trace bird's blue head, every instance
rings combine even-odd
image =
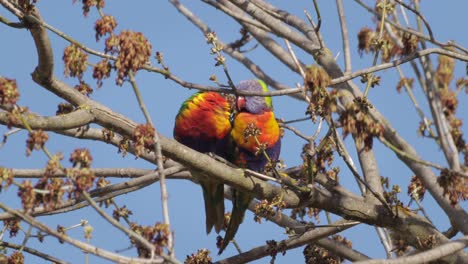
[[[240,111],[244,110],[250,113],[259,114],[265,111],[272,110],[272,101],[271,97],[251,96],[242,96],[242,95],[237,98],[236,105],[237,103],[237,109]],[[236,86],[237,90],[241,91],[264,92],[268,91],[267,85],[263,81],[259,80],[246,80],[242,81]]]

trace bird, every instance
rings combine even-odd
[[[202,153],[212,153],[226,159],[229,154],[228,146],[230,141],[231,123],[231,104],[224,96],[217,92],[212,91],[204,92],[197,92],[183,102],[175,119],[175,124],[173,133],[175,140],[184,145]],[[221,182],[203,175],[200,171],[192,171],[192,175],[198,180],[203,192],[206,218],[206,233],[209,234],[214,226],[216,233],[218,233],[223,229],[224,223],[224,184]]]
[[[271,97],[251,96],[237,96],[236,103],[237,113],[233,114],[233,120],[232,129],[230,133],[234,148],[232,156],[233,163],[239,167],[252,170],[258,172],[263,172],[271,161],[275,161],[279,158],[281,147],[281,135],[279,125],[274,115]],[[222,254],[229,243],[234,237],[239,228],[249,204],[254,199],[253,194],[239,190],[233,189],[233,207],[229,222],[224,237],[220,246],[218,254]],[[240,82],[236,87],[236,91],[248,91],[257,92],[268,91],[267,85],[262,80],[245,80]]]

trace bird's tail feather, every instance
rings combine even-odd
[[[224,237],[220,248],[218,254],[222,253],[229,243],[234,237],[238,230],[240,225],[242,222],[249,204],[253,200],[253,196],[249,193],[241,192],[233,190],[233,207],[229,223]]]
[[[222,230],[224,223],[224,185],[219,183],[210,181],[201,181],[200,184],[202,187],[204,199],[205,206],[206,222],[206,230],[207,234],[210,233],[213,227],[213,225],[217,234]]]

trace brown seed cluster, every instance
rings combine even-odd
[[[122,153],[122,156],[125,157],[127,153],[130,146],[130,141],[127,137],[123,137],[121,141],[119,142],[118,149],[118,153]]]
[[[62,199],[66,191],[64,188],[65,185],[69,185],[69,182],[64,180],[60,178],[50,178],[44,177],[35,184],[34,188],[45,192],[47,193],[36,193],[35,198],[36,207],[37,206],[42,204],[46,210],[53,210],[62,203]]]
[[[93,93],[93,89],[85,82],[81,80],[80,79],[80,83],[74,87],[74,88],[82,94],[88,96]]]
[[[439,176],[437,181],[442,188],[444,195],[447,195],[450,201],[453,206],[457,205],[461,200],[465,201],[468,197],[468,179],[460,176],[446,169],[441,171],[441,175]]]
[[[73,153],[71,155],[69,159],[69,161],[73,164],[74,168],[75,166],[79,166],[83,168],[88,168],[90,167],[93,160],[93,159],[88,149],[84,148],[80,149],[75,149]]]
[[[146,38],[141,32],[123,31],[118,35],[113,35],[106,39],[105,53],[117,54],[117,59],[114,66],[117,70],[118,75],[116,81],[117,85],[122,85],[125,79],[127,79],[130,72],[136,73],[140,68],[149,62],[149,59],[152,53],[152,46]]]
[[[343,136],[345,137],[351,133],[355,139],[358,146],[363,146],[366,151],[372,149],[373,143],[373,137],[380,137],[383,133],[384,130],[383,125],[374,120],[367,112],[370,107],[364,97],[360,100],[355,99],[353,103],[347,105],[346,109],[341,114],[339,120],[342,126]]]
[[[131,215],[133,214],[131,210],[129,210],[125,205],[121,207],[114,210],[113,213],[113,218],[117,220],[118,221],[120,221],[121,216],[122,217],[126,219]]]
[[[57,107],[56,115],[68,114],[69,113],[73,112],[75,108],[72,104],[68,103],[59,103]]]
[[[5,105],[9,104],[14,106],[19,98],[19,92],[17,86],[16,80],[2,77],[0,77],[0,103],[1,105]]]
[[[67,175],[73,180],[74,186],[74,192],[76,196],[79,196],[82,192],[87,191],[93,186],[95,178],[96,178],[93,172],[89,169],[93,160],[93,159],[88,149],[83,148],[81,149],[75,149],[71,155],[69,161],[73,164],[73,168],[67,170]]]
[[[364,53],[374,53],[379,49],[381,53],[381,62],[388,62],[392,59],[398,56],[403,55],[410,55],[417,51],[417,49],[419,42],[419,38],[412,34],[406,33],[407,32],[402,33],[398,30],[394,30],[395,36],[400,40],[403,45],[402,49],[398,45],[390,36],[387,32],[383,33],[381,38],[379,38],[379,32],[373,30],[368,27],[365,27],[360,30],[358,34],[358,50],[361,55]],[[380,21],[376,24],[380,26]]]
[[[305,247],[303,252],[305,259],[305,264],[338,264],[343,262],[345,259],[324,248],[317,246],[314,244],[310,244]],[[338,242],[343,244],[349,248],[352,248],[352,242],[339,235],[336,235],[331,238]]]
[[[44,176],[33,185],[31,181],[26,181],[19,187],[18,196],[22,199],[23,208],[27,211],[33,211],[36,206],[42,205],[47,210],[52,210],[62,203],[63,195],[69,191],[63,187],[71,183],[60,178],[51,178],[51,176],[60,171],[60,161],[64,157],[60,154],[52,156],[49,160],[45,169]]]
[[[203,248],[198,250],[197,253],[192,254],[187,256],[184,262],[184,264],[210,264],[212,263],[212,259],[210,256],[210,251],[207,249]]]
[[[67,76],[76,77],[81,80],[83,75],[87,68],[87,63],[88,55],[81,48],[74,44],[72,44],[64,49],[64,53],[62,58],[64,62],[65,66],[64,75]]]
[[[130,229],[139,234],[144,238],[154,245],[156,249],[155,253],[159,255],[163,253],[164,248],[167,247],[168,243],[169,230],[167,225],[162,223],[157,223],[152,226],[143,226],[136,223],[130,223]],[[136,244],[135,240],[131,242],[136,246],[139,256],[147,258],[151,257],[151,254],[145,246]]]
[[[33,131],[28,134],[28,138],[26,142],[26,155],[29,156],[33,150],[40,150],[44,145],[48,139],[48,134],[42,130],[35,130],[37,131]]]
[[[285,202],[281,200],[281,196],[278,195],[274,197],[272,201],[268,201],[267,199],[262,200],[258,203],[255,206],[255,213],[254,220],[259,223],[261,223],[261,219],[264,218],[270,218],[275,216],[277,212],[281,212],[284,208],[286,204],[285,203]]]
[[[138,157],[146,151],[149,152],[153,149],[154,145],[154,142],[155,130],[150,124],[141,124],[137,126],[133,132],[132,138],[134,145],[135,151],[135,155]]]
[[[109,15],[105,15],[100,19],[96,21],[95,26],[96,35],[95,36],[97,42],[103,36],[107,34],[111,34],[117,26],[117,23],[114,17]]]
[[[455,60],[447,56],[441,55],[438,60],[439,62],[436,73],[436,77],[438,88],[437,92],[443,108],[443,112],[450,126],[450,132],[456,147],[459,152],[464,154],[465,158],[465,166],[468,166],[468,145],[463,137],[462,127],[463,123],[461,119],[457,118],[455,114],[459,104],[457,96],[457,92],[450,88],[450,85],[454,77]],[[468,80],[462,78],[456,81],[457,87],[468,87]]]
[[[291,211],[290,217],[297,220],[299,219],[303,220],[305,216],[309,217],[310,218],[314,218],[317,223],[320,223],[320,215],[321,209],[317,208],[307,207],[302,207],[300,208],[293,208]]]
[[[24,256],[21,252],[17,251],[14,251],[10,256],[9,258],[8,256],[7,264],[24,264]]]
[[[384,190],[383,195],[387,203],[391,205],[400,206],[402,208],[403,204],[398,198],[398,194],[401,193],[401,187],[398,185],[392,185],[390,190],[390,182],[389,178],[385,177],[382,177],[381,180]]]
[[[13,182],[13,174],[11,169],[0,167],[0,193],[3,189],[7,189]]]
[[[420,201],[423,200],[426,189],[419,178],[417,176],[413,176],[410,183],[408,187],[408,195],[414,199],[416,199]]]
[[[337,91],[333,90],[329,92],[325,89],[330,85],[331,79],[327,73],[321,66],[314,65],[307,67],[304,85],[310,93],[310,103],[307,109],[306,113],[312,116],[314,123],[317,115],[323,117],[329,116],[332,113],[337,111]]]
[[[110,77],[111,69],[112,71],[112,66],[108,59],[104,59],[99,62],[96,65],[93,70],[93,78],[97,80],[97,82],[98,88],[102,87],[103,81],[103,79],[108,78]]]
[[[286,247],[286,243],[283,241],[279,243],[277,241],[273,240],[267,240],[266,243],[268,247],[266,251],[272,258],[270,261],[270,263],[275,263],[275,260],[278,253],[280,253],[284,256],[286,253],[287,248]]]
[[[9,230],[9,237],[16,237],[21,227],[21,222],[19,219],[11,218],[13,219],[8,219],[3,221],[4,226]]]
[[[95,6],[99,8],[104,8],[105,4],[105,0],[82,0],[83,8],[82,6],[83,11],[83,15],[86,16],[87,16],[91,8],[91,7]],[[76,2],[78,0],[73,0],[73,2]]]
[[[36,200],[36,196],[32,182],[30,180],[26,180],[22,182],[22,183],[18,188],[18,195],[21,199],[21,201],[23,208],[26,212],[30,212],[37,204]]]

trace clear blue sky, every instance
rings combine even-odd
[[[205,43],[204,36],[166,1],[107,1],[104,13],[113,15],[118,23],[117,31],[128,29],[143,32],[152,44],[153,50],[163,52],[166,63],[173,73],[187,81],[210,85],[209,76],[215,73],[224,84],[225,77],[220,67],[214,67],[214,56],[209,54],[210,47]],[[36,53],[29,32],[10,28],[0,23],[0,75],[16,79],[20,88],[21,98],[18,104],[29,106],[30,110],[45,115],[54,115],[58,103],[63,101],[32,82],[30,75],[37,63]],[[203,203],[200,188],[190,182],[169,181],[168,186],[172,226],[175,231],[177,257],[182,260],[188,255],[203,247],[210,249],[215,260],[221,259],[215,254],[216,234],[206,236],[205,231]],[[393,70],[378,73],[382,78],[382,85],[372,90],[370,94],[371,101],[391,122],[401,133],[407,141],[414,143],[420,155],[425,159],[445,165],[443,154],[433,142],[416,136],[419,119],[406,94],[396,93],[397,76]],[[172,137],[173,120],[182,101],[194,92],[180,86],[160,75],[140,71],[136,77],[157,129],[166,136]],[[103,41],[96,43],[94,36],[94,23],[98,16],[96,11],[92,10],[87,18],[83,18],[80,2],[72,5],[72,1],[38,1],[38,6],[45,21],[91,48],[102,49]],[[453,40],[464,46],[468,47],[468,37],[466,33],[468,1],[422,1],[422,10],[431,26],[436,38],[442,41]],[[116,149],[102,143],[82,142],[51,133],[47,147],[53,152],[61,151],[66,158],[63,164],[70,166],[67,161],[71,151],[79,147],[89,147],[94,158],[93,167],[130,167],[153,168],[153,166],[130,155],[122,159]],[[82,219],[88,220],[95,230],[92,243],[109,250],[123,249],[130,246],[125,236],[102,220],[92,209],[84,209],[60,216],[38,218],[53,228],[57,225],[70,226],[78,223]],[[133,219],[142,224],[152,224],[161,220],[159,184],[154,184],[138,192],[118,197],[118,205],[127,205],[134,213]],[[129,86],[116,87],[113,77],[105,81],[102,89],[95,89],[92,98],[141,123],[145,121]],[[43,168],[47,159],[43,153],[35,152],[29,158],[25,158],[25,147],[26,133],[22,132],[12,136],[0,151],[0,166],[15,168]],[[279,240],[287,238],[281,229],[270,223],[257,224],[253,220],[253,215],[249,212],[236,237],[243,250],[258,246],[271,239]],[[238,38],[239,26],[220,12],[198,1],[182,1],[187,5],[214,30],[223,41],[229,42]],[[352,48],[353,70],[371,66],[371,56],[359,56],[357,52],[356,33],[363,26],[375,27],[369,14],[352,1],[344,1]],[[322,16],[322,32],[324,40],[331,51],[338,55],[338,60],[342,65],[343,57],[340,28],[336,12],[335,1],[318,1]],[[412,174],[394,155],[377,142],[375,148],[379,168],[383,176],[390,177],[393,184],[401,184],[404,194]],[[372,227],[361,225],[342,233],[353,242],[354,247],[373,257],[384,257],[384,251]],[[258,47],[248,54],[268,73],[286,85],[293,86],[302,79]],[[48,237],[45,245],[39,245],[34,238],[28,245],[73,263],[84,263],[84,254],[80,251],[58,243],[56,239]],[[286,97],[273,99],[277,116],[286,120],[303,117],[306,109],[305,103]],[[300,151],[304,142],[287,131],[283,141],[282,158],[289,167],[301,163]],[[50,33],[55,55],[55,74],[61,79],[74,86],[77,80],[63,77],[62,51],[69,43]],[[423,203],[437,226],[441,231],[449,227],[449,223],[428,194]],[[271,1],[303,18],[304,7],[314,16],[312,1]],[[227,63],[234,83],[254,76],[228,56]],[[303,262],[302,247],[277,258],[277,263]],[[340,175],[343,185],[357,192],[356,184],[347,170],[343,169]],[[19,206],[15,188],[0,194],[1,200]],[[313,135],[317,126],[308,122],[295,125],[308,135]],[[467,115],[466,95],[461,95],[458,116]],[[69,232],[70,236],[84,240],[81,228]],[[299,52],[301,61],[312,64],[314,59]],[[418,86],[414,91],[426,111],[423,97]],[[234,248],[230,245],[221,258],[236,254]],[[456,78],[463,76],[464,65],[459,63]],[[84,76],[95,88],[95,82],[90,78],[93,72],[89,71]],[[39,259],[27,255],[27,263],[37,263]],[[5,9],[0,9],[0,15],[14,19]],[[92,257],[91,263],[109,263],[102,259]],[[353,150],[351,140],[346,139],[349,149]],[[124,254],[135,255],[135,250],[131,249]],[[409,199],[402,194],[401,199],[406,203]],[[268,259],[262,259],[256,263],[266,263]],[[342,165],[337,156],[335,165]],[[91,56],[92,63],[100,60]],[[2,127],[0,133],[4,133],[7,129]],[[358,79],[355,84],[361,85]]]

